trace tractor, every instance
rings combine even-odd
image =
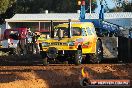
[[[86,63],[90,61],[94,63],[100,63],[104,57],[109,58],[117,58],[118,50],[117,51],[118,43],[118,36],[120,28],[118,25],[111,23],[108,22],[104,20],[104,6],[102,2],[100,3],[101,5],[101,9],[99,15],[99,19],[85,19],[86,12],[85,5],[85,0],[81,0],[81,4],[80,16],[78,20],[74,23],[69,21],[69,23],[67,24],[60,24],[56,26],[53,27],[53,24],[51,20],[51,37],[50,39],[46,39],[40,43],[39,42],[40,48],[40,53],[41,55],[44,59],[44,64],[47,65],[48,61],[55,60],[59,55],[63,55],[65,58],[69,57],[73,57],[74,58],[73,60],[74,64],[81,64],[83,61],[82,55],[83,56],[84,54],[86,58],[84,60],[85,64]],[[78,37],[76,34],[75,36],[73,31],[78,31],[76,30],[80,31],[80,35]],[[67,59],[63,59],[66,60],[68,60]],[[73,20],[75,19],[70,19]],[[72,60],[71,58],[70,61]]]
[[[47,39],[44,41],[40,43],[40,53],[44,60],[44,65],[46,65],[52,61],[53,59],[55,62],[59,60],[60,61],[68,61],[69,63],[73,63],[77,65],[82,64],[80,63],[84,62],[88,63],[86,62],[98,63],[102,60],[103,56],[103,51],[102,44],[101,40],[97,37],[94,25],[90,22],[71,22],[69,19],[69,23],[65,23],[54,26],[51,32],[51,38]],[[62,59],[58,58],[61,56],[64,58]],[[83,55],[87,56],[85,57],[87,58],[83,58]],[[91,59],[86,59],[89,58]]]

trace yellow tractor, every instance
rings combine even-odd
[[[78,65],[82,63],[82,62],[86,62],[92,61],[94,63],[99,63],[103,57],[103,50],[102,43],[101,39],[98,38],[96,34],[95,28],[93,24],[94,23],[88,22],[73,22],[69,21],[69,23],[65,23],[54,26],[52,30],[51,31],[51,38],[45,40],[40,42],[39,44],[40,46],[40,53],[41,55],[44,59],[44,65],[47,65],[50,60],[57,60],[59,56],[63,56],[63,58],[60,58],[64,61],[71,61],[75,64]],[[83,60],[83,56],[85,56],[85,57]]]

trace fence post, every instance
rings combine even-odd
[[[1,27],[0,29],[0,41],[2,39],[2,35],[1,37],[2,33],[1,31],[2,31]],[[1,43],[2,42],[0,42],[0,43]]]

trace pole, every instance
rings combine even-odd
[[[90,7],[90,15],[91,13],[91,0],[90,1],[89,3]]]
[[[40,26],[41,26],[39,21],[39,32],[40,30]]]
[[[68,38],[71,38],[71,19],[69,19],[68,22]]]
[[[104,9],[103,0],[100,1],[101,9],[99,15],[99,19],[103,21],[104,19]]]
[[[50,30],[51,38],[54,38],[54,34],[53,25],[53,20],[51,20],[51,29]]]
[[[2,38],[1,39],[2,35],[1,37],[2,33],[2,31],[1,33],[2,29],[0,27],[0,41]],[[1,44],[1,40],[0,42]]]
[[[86,14],[85,7],[85,0],[82,0],[81,3],[81,10],[80,15],[80,19],[85,19],[85,12]]]
[[[8,27],[9,25],[7,21],[6,24],[6,29],[10,28]]]

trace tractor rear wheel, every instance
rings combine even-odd
[[[89,60],[93,63],[100,63],[103,58],[103,49],[101,40],[97,40],[96,47],[96,53],[92,55],[91,54],[91,59]]]

